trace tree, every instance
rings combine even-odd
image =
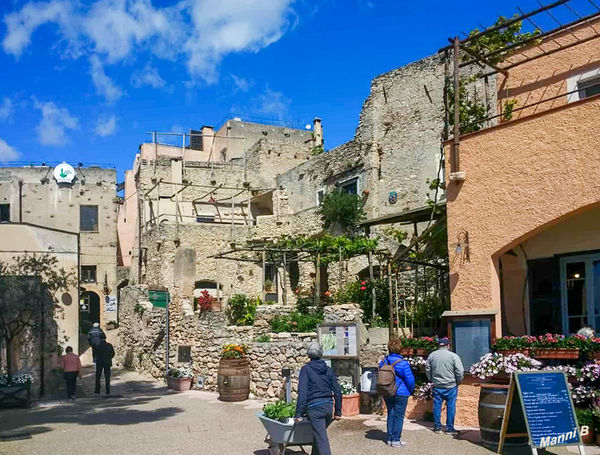
[[[345,193],[338,189],[325,195],[319,210],[322,220],[326,229],[338,227],[344,232],[348,233],[352,233],[356,230],[357,224],[365,218],[365,213],[363,209],[363,199],[356,195]]]
[[[0,262],[0,335],[5,343],[7,355],[7,366],[9,378],[12,378],[12,365],[11,350],[16,339],[29,329],[40,334],[40,396],[44,394],[44,382],[47,320],[53,321],[55,312],[59,309],[55,295],[59,291],[67,291],[70,286],[76,284],[74,273],[58,267],[58,259],[50,254],[36,255],[25,254],[13,258],[13,262],[9,264]]]

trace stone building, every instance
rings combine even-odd
[[[105,328],[108,321],[117,321],[117,231],[116,170],[94,166],[73,166],[63,163],[55,166],[39,165],[33,166],[0,168],[0,222],[13,224],[14,245],[25,244],[19,251],[31,253],[56,251],[60,251],[49,233],[63,231],[75,234],[78,238],[78,246],[68,249],[78,248],[75,261],[78,266],[79,289],[70,296],[75,303],[64,315],[67,319],[63,322],[67,335],[75,350],[85,349],[86,343],[78,346],[77,333],[86,334],[93,322],[98,322]],[[38,241],[32,243],[28,241],[35,226],[48,229],[35,235]],[[0,254],[6,255],[11,245],[4,245]]]

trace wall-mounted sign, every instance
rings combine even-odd
[[[115,296],[105,296],[105,311],[108,312],[116,312],[117,310],[117,297]]]
[[[64,162],[59,165],[55,167],[53,173],[54,177],[58,183],[71,183],[75,177],[75,171],[73,167],[67,163]]]
[[[393,191],[389,192],[389,197],[388,199],[390,204],[394,204],[396,203],[398,199],[398,195],[396,191]]]

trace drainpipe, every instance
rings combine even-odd
[[[21,180],[18,181],[19,191],[19,223],[22,223],[22,195],[23,181]]]

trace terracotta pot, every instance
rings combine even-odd
[[[168,376],[167,379],[167,388],[173,390],[178,391],[182,391],[191,390],[192,378],[176,378]]]
[[[531,355],[531,351],[530,348],[524,348],[520,349],[514,349],[496,350],[497,353],[505,356],[509,355],[513,355],[519,353],[521,353],[528,357],[532,356]]]
[[[342,416],[354,416],[359,414],[359,407],[360,403],[359,394],[354,394],[350,395],[342,395]]]
[[[594,429],[593,427],[588,427],[588,434],[584,436],[582,434],[582,442],[587,445],[592,445],[596,442],[596,438],[595,434]]]
[[[429,349],[421,348],[417,348],[416,351],[416,355],[424,357],[427,357],[430,353],[431,352]]]
[[[560,349],[535,349],[533,352],[533,356],[538,359],[579,359],[579,349],[568,349],[562,348]]]
[[[414,351],[413,348],[401,348],[400,351],[400,355],[405,356],[412,356]]]

